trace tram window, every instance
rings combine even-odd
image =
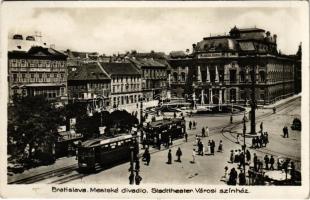
[[[115,149],[116,145],[115,143],[114,143],[110,145],[111,149]]]

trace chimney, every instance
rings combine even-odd
[[[277,43],[277,35],[275,33],[273,36],[274,43]]]

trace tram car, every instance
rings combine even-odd
[[[137,140],[137,136],[129,134],[121,134],[115,137],[102,137],[85,141],[79,146],[78,151],[78,163],[79,171],[94,171],[97,164],[104,168],[113,165],[123,162],[129,161],[131,158],[131,151],[133,151],[134,159],[139,154],[139,149]]]
[[[148,125],[144,127],[144,133],[146,136],[146,143],[155,145],[158,140],[160,139],[164,142],[169,141],[169,136],[173,140],[180,138],[183,138],[186,130],[185,120],[183,119],[177,118],[173,118],[171,119],[164,119],[148,123]],[[143,140],[143,138],[140,139]]]

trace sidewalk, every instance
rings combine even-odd
[[[14,182],[27,178],[42,174],[53,171],[53,170],[57,170],[61,168],[64,168],[76,165],[77,167],[77,161],[74,156],[70,157],[65,157],[57,159],[55,163],[51,165],[44,166],[40,166],[35,168],[32,168],[21,173],[13,174],[15,173],[10,173],[10,176],[8,173],[8,183],[13,182]]]
[[[296,99],[301,98],[301,94],[296,94],[298,95],[294,95],[292,96],[278,101],[273,104],[271,104],[263,106],[264,109],[271,109],[275,107],[277,108],[278,107],[288,102],[292,101]]]

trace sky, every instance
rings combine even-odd
[[[43,40],[49,44],[54,44],[56,49],[63,50],[70,49],[76,51],[94,51],[108,55],[134,50],[141,52],[148,52],[152,50],[168,53],[172,51],[191,49],[193,43],[197,43],[207,36],[228,33],[231,28],[235,26],[242,28],[253,27],[262,28],[278,35],[278,47],[283,53],[290,54],[296,53],[298,46],[301,41],[301,36],[304,26],[301,22],[304,16],[299,12],[298,8],[288,7],[276,8],[248,7],[244,8],[240,7],[198,7],[194,8],[186,7],[134,8],[132,7],[96,8],[27,8],[20,7],[8,7],[6,18],[8,24],[9,38],[13,33],[30,34],[34,34],[35,31],[40,31],[42,35]]]

